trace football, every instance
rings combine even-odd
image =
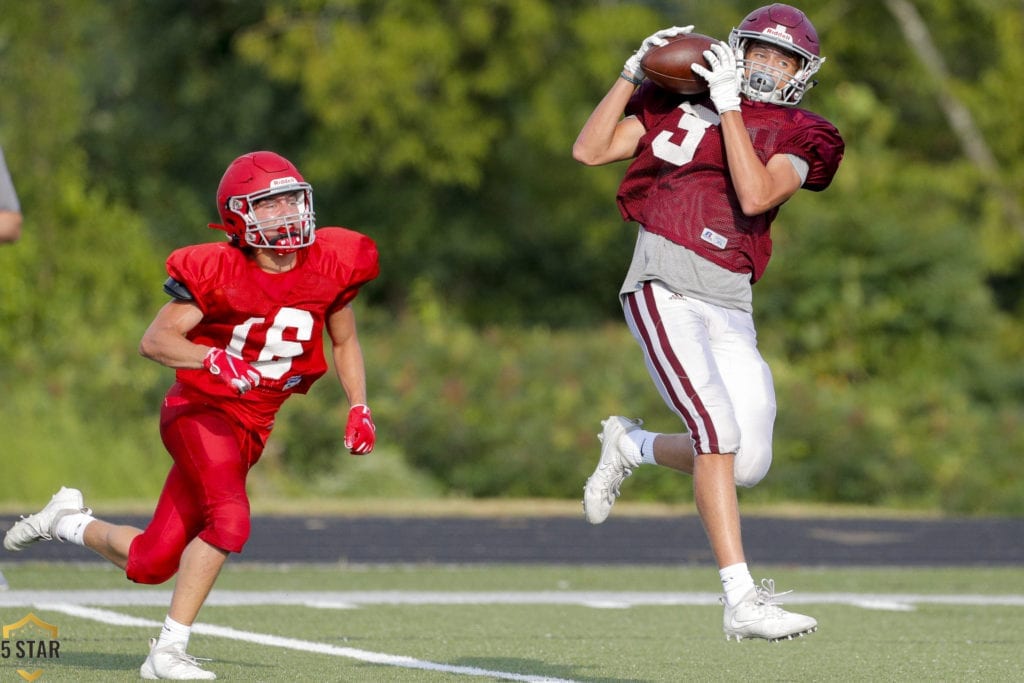
[[[709,67],[702,53],[718,41],[708,36],[695,33],[688,33],[669,38],[667,44],[650,49],[641,60],[641,67],[646,77],[662,88],[680,94],[696,94],[706,91],[709,87],[704,79],[691,71],[691,64],[696,63]]]

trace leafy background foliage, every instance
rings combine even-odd
[[[76,3],[15,3],[0,16],[0,73],[9,96],[0,101],[0,136],[25,212],[24,238],[0,250],[1,501],[35,500],[69,479],[105,499],[152,497],[167,468],[156,428],[158,406],[172,372],[137,357],[137,340],[162,301],[163,259],[175,246],[220,238],[210,230],[215,186],[228,161],[249,149],[273,149],[293,158],[314,185],[320,225],[342,224],[371,234],[381,246],[384,273],[357,300],[380,446],[370,459],[341,456],[343,395],[328,379],[286,406],[252,485],[256,495],[536,497],[575,498],[597,455],[598,420],[610,413],[641,415],[654,430],[678,429],[655,393],[622,320],[615,297],[635,233],[619,220],[613,197],[624,167],[581,168],[569,155],[574,136],[633,48],[657,27],[688,23],[721,38],[754,4],[735,0],[687,3],[563,0],[329,0],[180,3],[82,0]],[[795,196],[776,223],[776,257],[754,294],[761,346],[775,373],[780,406],[773,471],[745,500],[874,504],[973,513],[1024,514],[1024,492],[1013,484],[1024,449],[1022,335],[1024,137],[1021,5],[1011,0],[913,0],[948,74],[939,81],[906,36],[896,12],[905,1],[816,0],[807,4],[828,59],[805,104],[837,123],[848,143],[847,157],[831,189]],[[689,480],[656,468],[641,468],[629,483],[631,499],[688,500]],[[948,103],[963,105],[993,166],[983,169],[947,118]]]

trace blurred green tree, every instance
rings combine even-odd
[[[171,373],[135,356],[136,340],[161,301],[162,260],[173,246],[223,238],[205,227],[216,216],[212,193],[229,159],[255,148],[272,148],[293,158],[315,186],[320,224],[344,224],[372,235],[382,246],[384,274],[359,300],[373,312],[367,352],[383,360],[373,377],[381,392],[382,441],[430,476],[467,495],[576,495],[590,456],[596,412],[622,409],[616,401],[636,398],[649,422],[670,429],[621,323],[616,294],[636,229],[620,221],[613,198],[624,164],[584,169],[569,158],[574,135],[638,42],[658,27],[689,23],[720,38],[753,6],[747,1],[702,2],[547,0],[327,0],[181,3],[174,0],[12,4],[0,18],[0,75],[10,96],[0,100],[0,135],[27,215],[24,240],[0,252],[0,382],[6,392],[0,432],[7,448],[36,453],[55,470],[64,463],[97,479],[111,472],[131,473],[140,491],[158,486],[163,464],[138,476],[138,457],[162,457],[152,420]],[[1024,497],[1007,483],[1022,445],[1024,238],[1013,218],[1024,184],[1024,124],[1021,120],[1024,24],[1018,0],[911,0],[945,69],[938,69],[904,31],[899,0],[876,3],[835,0],[808,7],[828,59],[805,103],[837,123],[849,146],[835,186],[820,195],[800,193],[776,225],[776,258],[755,291],[763,351],[772,359],[781,397],[776,470],[763,487],[744,495],[870,502],[904,500],[958,509],[1024,510]],[[336,421],[336,397],[325,391],[305,401],[299,430],[282,429],[275,452],[292,472],[311,473],[333,458],[326,426],[310,446],[299,435]],[[992,156],[992,169],[981,168],[948,116],[954,100]],[[0,483],[0,498],[50,484],[48,470],[30,468]],[[676,499],[686,480],[639,473],[650,496]]]

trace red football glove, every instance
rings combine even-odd
[[[261,377],[258,371],[247,362],[242,359],[229,355],[225,350],[217,348],[211,348],[203,360],[204,367],[211,373],[233,388],[241,395],[259,385]]]
[[[352,406],[349,412],[346,428],[344,445],[355,455],[363,455],[371,452],[375,444],[375,426],[372,420],[370,409],[364,404],[357,404]]]

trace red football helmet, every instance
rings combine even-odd
[[[259,151],[240,156],[229,165],[220,182],[217,193],[217,205],[223,224],[210,226],[227,231],[233,242],[241,246],[275,249],[280,255],[311,245],[315,238],[315,215],[313,211],[312,190],[292,163],[278,154],[267,151]],[[278,195],[290,195],[285,200],[290,213],[257,218],[255,208],[260,202]]]
[[[825,60],[820,54],[820,46],[815,28],[803,12],[789,5],[777,3],[754,10],[746,16],[739,26],[731,30],[729,44],[737,53],[738,62],[743,69],[740,88],[744,95],[753,101],[765,101],[788,106],[796,105],[804,95],[817,82],[810,80]],[[802,66],[793,77],[780,71],[745,59],[747,49],[752,41],[761,42],[793,54],[802,60]]]

